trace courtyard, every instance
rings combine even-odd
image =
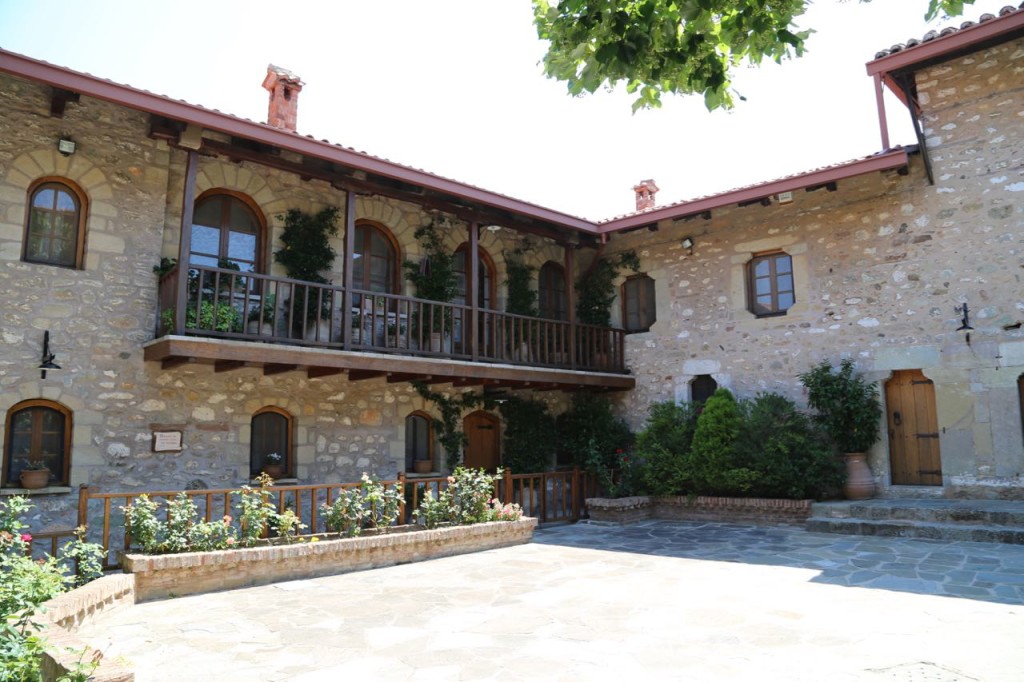
[[[624,527],[581,524],[545,527],[527,545],[336,576],[142,604],[102,617],[79,634],[111,655],[132,660],[138,680],[624,680],[921,680],[998,682],[1022,679],[1024,653],[1024,546],[817,534],[795,528],[649,521]]]

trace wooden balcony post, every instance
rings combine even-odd
[[[349,189],[346,193],[346,209],[343,262],[343,285],[344,289],[342,299],[342,348],[346,349],[350,348],[352,336],[353,276],[353,270],[355,239],[355,193]]]
[[[504,489],[505,493],[504,498],[504,504],[508,504],[513,502],[514,498],[512,475],[510,468],[506,467],[503,471],[504,485]]]
[[[399,518],[403,524],[407,522],[406,511],[406,505],[405,501],[406,497],[406,488],[407,484],[406,477],[406,472],[400,470],[397,473],[397,486],[402,495],[400,502],[399,513],[398,519]]]
[[[577,522],[580,518],[580,482],[579,469],[578,467],[574,467],[572,475],[572,520]]]
[[[182,198],[182,212],[179,239],[178,268],[178,275],[176,285],[173,329],[169,330],[174,334],[183,335],[185,328],[187,301],[188,301],[189,259],[191,248],[191,228],[193,221],[195,198],[195,189],[198,161],[198,153],[194,150],[188,150],[185,180]],[[164,311],[157,311],[159,316]]]
[[[84,526],[88,524],[88,511],[89,489],[88,484],[82,484],[79,489],[78,510],[77,526]]]
[[[479,317],[479,289],[478,285],[479,279],[479,225],[475,220],[470,222],[469,229],[469,269],[466,286],[467,290],[467,296],[470,307],[469,332],[468,336],[470,347],[471,358],[475,362],[479,361],[478,325]],[[464,323],[463,334],[464,339],[467,331]]]
[[[569,360],[571,369],[575,369],[577,364],[577,339],[576,316],[575,285],[574,252],[574,245],[566,243],[564,247],[564,255],[565,261],[564,266],[566,281],[566,303],[569,326]]]

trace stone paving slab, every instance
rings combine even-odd
[[[798,529],[651,521],[623,528],[580,524],[539,529],[532,544],[370,571],[143,604],[104,616],[80,632],[84,639],[135,662],[138,680],[559,680],[669,680],[904,681],[918,680],[1007,682],[1021,680],[1024,669],[1024,547],[817,534]]]

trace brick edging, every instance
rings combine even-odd
[[[685,520],[696,520],[776,524],[780,523],[803,524],[810,515],[812,500],[800,500],[765,498],[743,498],[704,496],[636,496],[624,498],[587,498],[586,503],[590,518],[595,521],[626,524],[648,519]]]

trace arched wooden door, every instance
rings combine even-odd
[[[934,385],[920,370],[899,370],[886,384],[886,405],[889,436],[889,450],[893,485],[942,485],[942,476]]]
[[[468,468],[482,468],[490,472],[497,469],[500,464],[500,423],[498,417],[486,412],[478,411],[465,416],[463,424],[463,429],[468,441],[464,453],[464,466]]]

